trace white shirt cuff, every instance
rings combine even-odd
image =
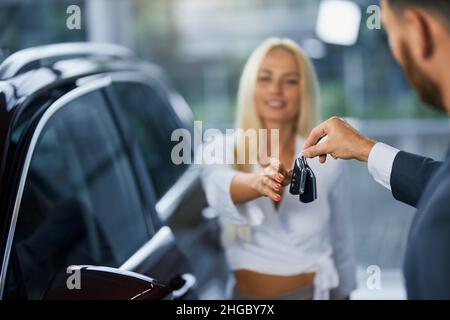
[[[394,160],[399,150],[388,145],[381,143],[376,143],[372,149],[369,155],[368,162],[368,169],[374,180],[386,188],[391,190],[390,179]]]

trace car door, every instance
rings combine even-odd
[[[216,218],[209,219],[204,213],[207,206],[205,196],[200,183],[199,176],[200,170],[199,166],[187,164],[174,164],[171,158],[172,149],[178,142],[171,139],[172,131],[182,128],[190,132],[193,139],[193,119],[187,106],[179,95],[169,89],[160,81],[149,75],[136,73],[117,73],[112,75],[111,97],[122,110],[129,123],[131,134],[135,137],[143,156],[144,161],[157,197],[157,210],[160,217],[173,231],[180,248],[189,260],[197,279],[199,298],[225,298],[224,294],[229,274],[224,254],[220,244],[220,229]]]
[[[23,141],[19,148],[24,149],[23,167],[17,189],[1,274],[0,291],[4,299],[40,299],[54,276],[72,265],[86,265],[105,266],[140,272],[165,283],[176,291],[175,297],[191,297],[196,295],[192,290],[195,280],[189,275],[189,265],[175,243],[171,230],[154,219],[155,197],[146,180],[146,171],[140,169],[138,154],[130,146],[105,95],[110,82],[107,77],[86,82],[63,96],[53,103],[36,122],[30,139]]]

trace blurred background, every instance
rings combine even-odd
[[[371,137],[407,151],[419,153],[439,159],[445,154],[450,130],[448,118],[423,106],[391,56],[385,31],[367,27],[375,12],[366,10],[372,5],[379,5],[377,0],[350,1],[331,10],[324,10],[324,1],[309,0],[55,0],[0,0],[0,61],[15,51],[32,46],[61,42],[80,41],[111,42],[129,47],[141,58],[161,66],[172,84],[185,98],[193,110],[197,120],[202,120],[204,128],[233,128],[234,109],[239,76],[249,54],[264,39],[271,36],[289,37],[299,43],[313,60],[321,83],[322,106],[321,115],[323,119],[333,115],[348,117],[355,126]],[[373,182],[364,164],[353,162],[348,164],[351,172],[348,188],[352,195],[352,207],[355,247],[357,259],[359,288],[352,296],[356,299],[401,299],[405,297],[401,271],[401,267],[408,230],[414,209],[395,201],[389,192]],[[67,7],[74,4],[80,6],[82,16],[81,29],[70,30],[66,27]],[[369,275],[366,268],[374,264],[381,268],[381,290],[370,290],[365,283]]]

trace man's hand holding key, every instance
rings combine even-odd
[[[366,137],[348,124],[343,118],[333,117],[320,124],[312,130],[304,145],[303,155],[308,158],[320,157],[320,162],[324,163],[328,154],[337,159],[354,159],[366,162],[368,161],[369,154],[376,142]],[[328,138],[325,141],[321,142],[318,141],[324,137]]]

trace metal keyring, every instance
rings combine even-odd
[[[305,167],[309,167],[305,157],[303,156],[302,155],[301,159],[304,166]]]

